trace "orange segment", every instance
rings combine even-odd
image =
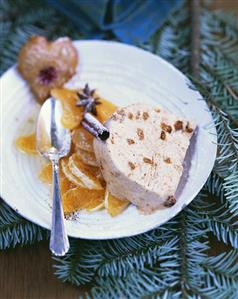
[[[86,130],[81,126],[78,127],[78,128],[73,131],[72,136],[72,140],[73,142],[76,146],[77,147],[85,151],[91,152],[95,151],[93,149],[93,141],[94,137]]]
[[[53,183],[52,182],[52,164],[50,163],[46,163],[48,164],[43,165],[38,175],[39,179],[43,182],[49,184]],[[60,178],[63,177],[65,177],[64,173],[62,172],[62,168],[60,164],[59,170]]]
[[[62,170],[66,178],[70,181],[77,186],[85,187],[84,186],[84,185],[82,181],[77,177],[73,174],[69,168],[68,163],[68,158],[63,158],[65,159],[61,159],[61,164]]]
[[[129,205],[129,201],[125,200],[122,200],[114,196],[107,190],[105,194],[105,206],[109,214],[113,217],[114,217],[120,214],[124,210],[125,210],[128,205]]]
[[[48,184],[52,184],[52,167],[51,163],[47,163],[49,164],[45,164],[40,171],[39,175],[39,179],[44,183]],[[77,187],[76,186],[76,185],[69,180],[68,179],[64,174],[60,168],[60,185],[61,195],[70,189]]]
[[[75,177],[76,177],[83,183],[85,188],[91,189],[95,189],[99,190],[103,188],[100,182],[99,178],[97,178],[98,170],[98,168],[87,165],[84,164],[77,154],[73,154],[69,159],[69,161],[68,165],[69,169]]]
[[[41,169],[39,173],[39,179],[44,183],[48,184],[52,184],[52,164],[50,163],[46,164],[41,168]]]
[[[67,191],[76,187],[76,185],[74,184],[65,177],[63,176],[61,176],[60,179],[60,186],[61,196],[63,196],[63,194],[67,192]]]
[[[86,209],[88,212],[92,212],[100,210],[104,208],[105,207],[104,204],[104,200],[101,200],[101,198],[99,199],[94,201],[90,203],[90,205],[86,207]]]
[[[64,213],[66,214],[71,213],[77,211],[81,209],[95,209],[95,208],[103,203],[105,194],[105,190],[91,190],[84,188],[80,187],[76,187],[76,188],[70,190],[63,194],[62,198],[63,204]]]
[[[102,122],[103,123],[108,120],[111,116],[116,110],[117,109],[116,105],[115,105],[111,102],[101,98],[99,100],[101,104],[100,104],[96,106],[97,116],[98,120]]]
[[[85,163],[87,165],[93,166],[97,167],[98,166],[95,155],[93,152],[88,152],[79,148],[76,151],[77,155],[79,156],[83,163]]]
[[[61,101],[63,108],[62,125],[69,129],[73,129],[77,127],[80,123],[82,119],[83,115],[83,108],[81,107],[77,107],[76,104],[79,99],[78,95],[76,90],[72,90],[64,88],[55,88],[51,90],[51,95],[57,99]]]
[[[29,135],[21,136],[16,139],[16,145],[17,149],[27,154],[33,154],[33,155],[37,154],[36,145],[36,138],[35,134],[31,134]]]

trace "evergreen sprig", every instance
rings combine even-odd
[[[135,237],[106,241],[94,241],[72,240],[70,252],[63,258],[55,258],[56,275],[62,280],[79,286],[90,283],[91,287],[86,298],[159,298],[163,299],[196,298],[236,299],[238,295],[238,270],[237,266],[238,252],[238,106],[238,30],[237,17],[219,12],[211,12],[206,7],[202,7],[200,34],[200,65],[199,80],[191,77],[191,18],[190,0],[171,15],[160,30],[145,44],[139,46],[163,57],[192,78],[193,88],[197,88],[203,96],[212,112],[218,136],[218,153],[215,166],[204,188],[193,202],[178,215],[166,224],[150,232]],[[0,43],[1,55],[0,59],[1,71],[5,70],[15,62],[18,50],[31,34],[43,34],[51,38],[68,34],[73,38],[80,38],[78,31],[71,23],[53,9],[46,6],[43,1],[1,1],[0,20]],[[39,240],[47,236],[44,230],[29,222],[18,215],[5,204],[0,201],[0,248],[2,249]],[[212,253],[211,242],[211,234],[215,239],[219,253]]]
[[[22,245],[29,244],[48,238],[48,232],[36,225],[28,221],[19,215],[15,212],[7,205],[0,199],[0,249],[14,248],[18,244]]]

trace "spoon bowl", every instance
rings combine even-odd
[[[36,133],[37,144],[36,145],[39,153],[46,158],[51,159],[55,157],[61,158],[67,155],[70,149],[71,143],[71,136],[69,130],[64,127],[61,122],[61,119],[63,111],[62,106],[60,101],[56,100],[52,97],[44,102],[41,109],[38,117]]]
[[[36,146],[39,153],[52,162],[53,190],[53,198],[52,221],[51,230],[50,249],[53,254],[57,256],[62,256],[66,254],[69,249],[69,243],[65,228],[63,211],[59,183],[59,160],[70,152],[71,138],[70,131],[63,127],[61,120],[63,111],[61,102],[56,100],[52,97],[49,97],[44,103],[40,111],[38,118],[36,130]]]

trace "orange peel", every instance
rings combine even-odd
[[[85,188],[79,187],[77,187],[70,190],[63,194],[62,198],[64,213],[66,214],[74,212],[83,209],[92,210],[98,207],[103,205],[105,193],[105,190],[90,190]]]
[[[21,136],[16,139],[16,145],[17,149],[24,153],[28,154],[35,155],[37,154],[36,145],[36,137],[34,133],[33,134]]]
[[[107,190],[106,189],[105,196],[105,207],[110,215],[113,217],[114,217],[122,213],[128,206],[130,202],[129,201],[120,199],[114,196]]]
[[[97,176],[98,172],[98,168],[87,165],[84,164],[77,154],[73,154],[69,159],[68,165],[69,169],[73,175],[79,179],[83,184],[85,188],[92,189],[100,190],[103,188],[98,177]]]

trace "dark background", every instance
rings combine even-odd
[[[69,284],[64,284],[54,276],[54,270],[52,267],[52,259],[48,247],[48,242],[40,242],[40,243],[32,246],[7,250],[5,251],[0,251],[0,298],[3,299],[74,299],[78,298],[79,294],[83,294],[85,288],[78,288]],[[211,8],[221,8],[225,10],[233,9],[238,13],[238,0],[214,0]]]

